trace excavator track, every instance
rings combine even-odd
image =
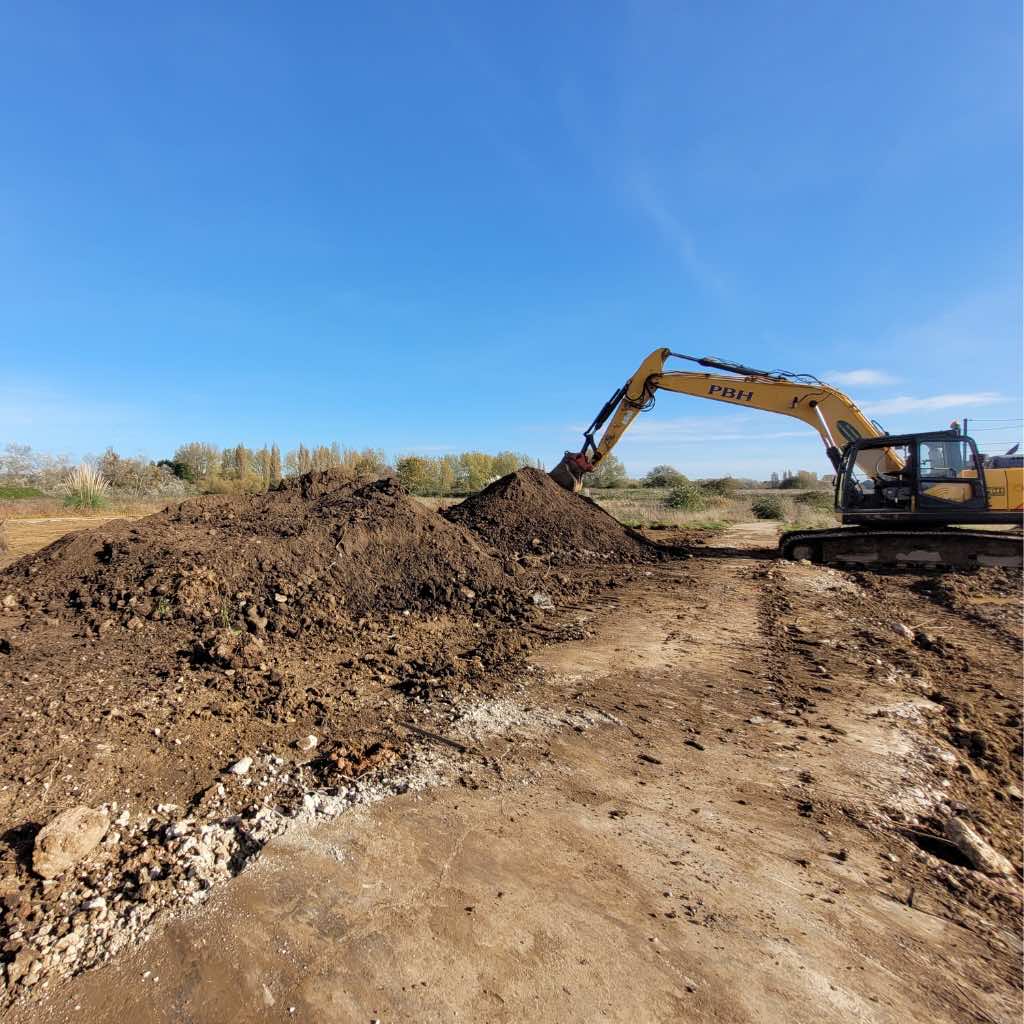
[[[781,535],[779,547],[781,557],[793,560],[807,560],[826,565],[873,568],[902,567],[975,568],[985,566],[1022,567],[1024,539],[1020,533],[977,531],[954,529],[919,530],[883,530],[852,527],[809,531],[793,531]]]

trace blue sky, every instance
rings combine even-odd
[[[390,452],[520,448],[553,464],[611,392],[656,347],[817,374],[843,386],[890,430],[941,428],[955,417],[1021,418],[1021,18],[1018,4],[1007,2],[821,2],[303,3],[56,4],[2,4],[0,162],[0,439],[78,455],[107,447],[162,458],[182,441],[373,444]],[[665,394],[617,450],[632,472],[668,461],[694,476],[828,467],[816,435],[794,422]],[[1019,440],[1020,426],[988,423],[982,441]]]

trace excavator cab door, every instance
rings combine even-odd
[[[840,511],[878,516],[912,514],[916,503],[916,482],[914,473],[915,445],[904,438],[886,439],[858,439],[849,443],[843,451],[837,483],[837,506]]]
[[[917,442],[918,490],[918,508],[921,513],[950,511],[983,510],[987,507],[987,495],[982,465],[973,440],[965,436],[949,437],[922,436]]]

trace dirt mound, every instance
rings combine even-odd
[[[525,554],[547,556],[553,564],[573,564],[602,561],[615,562],[647,561],[658,557],[658,549],[638,533],[623,526],[590,499],[566,491],[541,470],[525,468],[502,478],[443,513],[449,521],[465,526],[503,554],[517,556]]]
[[[330,472],[306,475],[268,494],[195,498],[142,520],[112,522],[64,538],[0,571],[0,680],[11,712],[0,717],[0,774],[19,783],[0,792],[0,835],[15,823],[44,819],[73,802],[124,799],[127,778],[133,804],[188,801],[222,770],[226,761],[259,751],[285,751],[300,736],[311,732],[357,748],[380,738],[410,701],[436,709],[457,705],[465,693],[489,693],[517,672],[526,651],[556,627],[531,598],[540,589],[560,602],[585,592],[584,574],[546,581],[488,550],[471,533],[409,498],[395,480],[354,483]],[[7,866],[0,837],[0,884]]]
[[[135,629],[144,621],[178,620],[246,629],[254,633],[295,630],[369,612],[412,609],[433,610],[472,600],[507,601],[509,580],[501,567],[467,534],[407,497],[395,480],[380,480],[364,485],[341,483],[330,471],[306,475],[274,492],[257,496],[195,499],[141,521],[112,523],[96,530],[71,535],[6,570],[4,586],[20,591],[20,603],[42,605],[50,616],[82,615],[97,632],[121,623]]]
[[[536,644],[581,632],[570,610],[562,620],[558,612],[617,582],[603,566],[562,575],[507,557],[464,528],[410,499],[394,479],[354,482],[331,471],[304,475],[267,494],[196,498],[137,521],[113,521],[62,539],[0,571],[0,690],[6,699],[0,726],[0,857],[0,983],[17,950],[7,941],[24,927],[23,915],[42,901],[60,918],[60,899],[80,904],[72,875],[44,891],[31,869],[30,853],[38,827],[71,806],[84,805],[143,822],[137,838],[147,857],[165,839],[163,822],[180,815],[251,826],[257,785],[238,765],[261,765],[271,805],[307,765],[314,787],[350,786],[362,763],[406,755],[465,706],[520,684],[525,654]],[[163,899],[150,880],[124,897],[131,914],[151,912]],[[305,796],[291,790],[280,798],[290,807],[303,807]],[[405,727],[411,717],[424,719],[425,732]],[[213,854],[230,866],[233,846]],[[597,511],[605,530],[612,521]]]

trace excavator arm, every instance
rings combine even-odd
[[[820,434],[832,465],[838,470],[842,449],[850,440],[883,436],[884,432],[863,414],[847,395],[808,376],[763,371],[710,357],[698,358],[674,353],[665,347],[653,351],[624,385],[615,392],[584,433],[584,446],[579,453],[568,453],[552,475],[562,485],[575,490],[581,486],[584,473],[592,471],[609,454],[638,415],[652,406],[659,389],[725,403],[741,408],[754,408],[803,420]],[[893,453],[884,448],[867,456],[873,464],[860,467],[872,476],[881,471],[898,471],[901,464]],[[669,357],[685,359],[711,369],[722,370],[734,376],[687,371],[663,371]]]

